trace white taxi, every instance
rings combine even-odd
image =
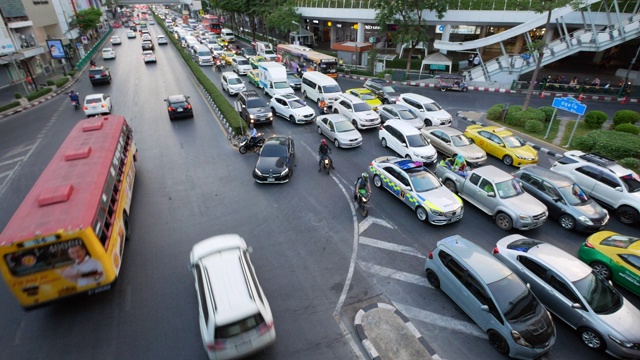
[[[105,114],[110,114],[112,108],[111,99],[109,95],[100,93],[101,94],[91,94],[86,96],[84,100],[84,104],[83,109],[87,117]]]

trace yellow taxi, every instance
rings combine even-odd
[[[536,150],[504,127],[492,126],[471,125],[464,130],[464,134],[487,153],[501,159],[505,165],[519,167],[529,164],[536,164],[538,161],[538,154]]]
[[[590,265],[599,275],[620,285],[626,288],[640,297],[640,238],[633,236],[623,235],[609,231],[600,231],[587,238],[578,251],[578,257],[584,262]]]
[[[258,69],[258,64],[261,62],[265,62],[268,60],[262,56],[258,56],[260,55],[256,56],[253,56],[249,58],[249,62],[252,68],[254,69]]]
[[[369,90],[365,88],[356,88],[345,91],[346,94],[350,94],[359,98],[364,101],[371,106],[374,111],[376,111],[378,106],[380,106],[382,103],[374,93]]]
[[[227,40],[223,38],[220,37],[216,39],[217,43],[222,47],[225,48],[228,44]]]
[[[224,51],[220,56],[221,60],[225,61],[226,65],[232,65],[232,58],[236,55],[235,52],[231,51]]]

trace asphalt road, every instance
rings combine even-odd
[[[5,286],[0,286],[0,315],[4,325],[0,331],[0,359],[190,359],[205,358],[197,322],[197,304],[192,277],[186,266],[191,245],[200,240],[220,233],[240,233],[253,248],[252,260],[274,314],[277,340],[274,346],[254,357],[261,359],[350,359],[363,357],[352,324],[356,310],[372,302],[390,302],[403,311],[444,359],[496,359],[496,354],[479,330],[443,293],[429,287],[422,273],[424,258],[440,238],[459,233],[490,250],[498,239],[506,235],[486,215],[468,204],[461,222],[441,227],[420,223],[410,209],[382,190],[374,189],[368,221],[356,216],[349,197],[353,181],[375,157],[394,154],[380,145],[376,130],[363,131],[364,145],[353,150],[333,149],[336,171],[329,176],[317,172],[316,151],[320,138],[313,125],[293,125],[281,118],[260,131],[294,136],[296,148],[296,165],[292,180],[286,185],[265,186],[256,184],[251,177],[257,154],[240,155],[228,142],[225,133],[172,44],[156,47],[158,64],[143,65],[139,39],[126,39],[125,29],[114,29],[123,39],[123,45],[116,46],[117,59],[105,62],[112,69],[113,84],[93,88],[86,77],[74,85],[81,94],[104,92],[113,95],[113,113],[123,114],[132,124],[139,151],[138,169],[131,215],[132,239],[128,244],[118,285],[109,292],[59,303],[24,313]],[[63,96],[0,122],[0,227],[3,228],[73,125],[84,117],[81,111],[74,111]],[[521,103],[521,96],[490,93],[443,93],[430,89],[401,87],[401,91],[412,91],[432,97],[453,114],[461,110],[483,111],[496,102]],[[557,321],[558,342],[545,359],[599,358],[584,347],[571,329]],[[525,234],[575,252],[586,235],[564,231],[552,219],[546,225]],[[196,118],[169,122],[162,99],[176,93],[190,94]],[[638,235],[638,230],[612,220],[609,230]],[[619,105],[596,103],[587,105],[612,114]],[[339,79],[343,90],[361,85],[362,81]],[[218,84],[220,75],[209,67],[203,70]],[[622,289],[622,293],[638,307],[640,300]],[[540,165],[549,166],[553,160],[541,154]],[[536,98],[533,106],[541,106],[552,101]],[[501,162],[490,158],[489,163],[509,171]],[[461,129],[468,124],[456,118],[453,125]],[[161,29],[150,25],[154,37]]]

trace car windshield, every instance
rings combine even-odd
[[[413,134],[415,135],[410,135],[406,136],[408,144],[407,145],[412,148],[416,148],[425,147],[429,145],[429,144],[426,138],[421,134]]]
[[[378,98],[373,94],[371,93],[361,93],[360,96],[362,100],[374,100]]]
[[[351,131],[355,130],[353,124],[348,121],[340,121],[334,123],[335,127],[335,131],[338,133]]]
[[[522,188],[519,184],[515,179],[511,179],[501,182],[495,184],[497,193],[499,197],[504,199],[513,197],[521,194],[524,192]]]
[[[238,65],[250,65],[248,61],[249,60],[238,60]]]
[[[419,172],[410,174],[411,179],[415,192],[426,192],[441,187],[442,185],[436,177],[432,173],[428,172]]]
[[[397,111],[400,118],[400,119],[405,120],[410,120],[417,119],[417,117],[415,113],[410,109],[402,109]]]
[[[622,182],[625,186],[627,191],[632,193],[640,191],[640,179],[636,173],[634,172],[633,172],[629,174],[621,177],[620,178]]]
[[[517,148],[525,146],[525,142],[519,138],[513,135],[512,135],[501,137],[504,142],[506,147],[511,148]]]
[[[286,157],[287,155],[287,151],[285,147],[279,144],[265,144],[262,149],[261,152],[261,156],[264,157]]]
[[[247,99],[247,107],[250,108],[256,108],[267,107],[267,105],[263,98],[256,97],[254,98]]]
[[[591,272],[584,278],[573,282],[573,284],[589,305],[596,314],[611,314],[618,310],[623,305],[623,299],[619,292],[605,279]]]
[[[353,106],[354,112],[358,112],[371,111],[372,109],[370,105],[364,102],[360,102],[362,103],[354,103]]]
[[[451,136],[451,138],[453,146],[457,147],[461,147],[471,145],[471,141],[465,136],[461,134],[457,135],[455,135]]]
[[[266,55],[275,55],[275,53],[271,50],[265,50],[262,52]]]
[[[424,103],[423,106],[425,110],[429,112],[442,110],[442,109],[437,103],[433,102],[434,103]]]
[[[233,85],[243,84],[240,78],[237,78],[233,77],[228,79],[228,84]]]
[[[213,50],[214,51],[223,51],[223,50],[220,46],[216,45],[211,47]]]
[[[340,93],[341,91],[340,87],[336,84],[337,85],[326,85],[322,87],[323,93]]]
[[[561,187],[558,188],[559,192],[561,193],[563,197],[568,203],[570,205],[574,206],[587,204],[591,202],[591,201],[580,187],[580,186],[574,183],[574,184]]]
[[[382,90],[384,93],[399,92],[399,90],[394,86],[384,86],[383,85]]]
[[[277,89],[289,89],[290,87],[288,83],[289,82],[274,82],[274,88]]]
[[[217,39],[215,38],[208,38],[208,43],[211,44],[215,44],[217,43]]]
[[[198,54],[198,56],[211,56],[211,52],[209,51],[199,51]]]
[[[511,274],[499,280],[487,285],[496,300],[498,307],[508,321],[517,321],[528,317],[534,314],[539,304],[536,299],[522,281],[517,278],[515,274]]]

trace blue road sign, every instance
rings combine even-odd
[[[573,97],[564,97],[560,98],[556,98],[553,100],[552,107],[567,111],[573,113],[580,115],[584,115],[586,111],[587,106],[581,103]]]

